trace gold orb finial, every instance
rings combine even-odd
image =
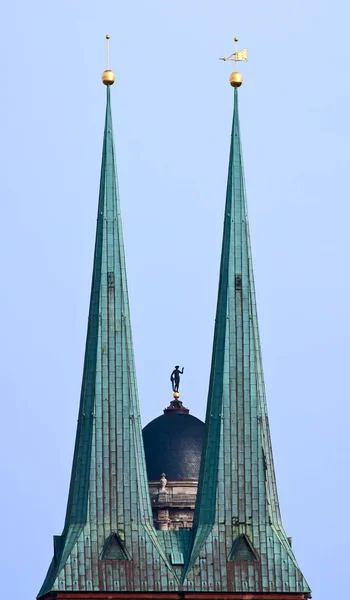
[[[180,395],[180,394],[179,392],[175,392],[174,391],[173,396],[175,400],[179,399]]]
[[[242,74],[238,72],[232,72],[229,79],[231,87],[237,88],[241,86],[243,81]]]
[[[237,42],[239,41],[237,36],[236,38],[235,36],[234,41]]]
[[[114,72],[110,69],[110,35],[106,34],[107,56],[107,69],[103,72],[102,77],[102,81],[104,85],[109,86],[113,85],[115,81],[115,76]]]
[[[109,86],[114,84],[115,80],[115,75],[113,71],[111,70],[105,70],[102,75],[102,80],[103,84]]]

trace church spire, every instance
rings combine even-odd
[[[137,569],[126,584],[125,561],[133,561],[134,556],[155,550],[159,560],[159,553],[167,564],[167,559],[159,546],[154,529],[146,472],[135,369],[118,187],[117,183],[111,109],[111,86],[116,78],[109,68],[101,75],[106,88],[107,96],[92,283],[78,423],[65,525],[61,536],[54,536],[54,557],[39,596],[54,591],[118,590],[129,586],[133,589],[140,585]],[[113,559],[114,568],[107,562]]]
[[[235,592],[302,593],[307,596],[310,590],[298,566],[281,522],[271,447],[263,375],[248,222],[238,108],[238,88],[242,82],[241,73],[233,72],[229,81],[234,88],[234,106],[218,295],[206,420],[206,437],[204,442],[191,543],[183,575],[184,583],[195,566],[200,569],[201,557],[215,550],[217,560],[213,565],[213,578],[225,586],[225,590]],[[235,52],[233,60],[246,60],[246,51]],[[222,567],[226,569],[226,585],[220,577]]]
[[[267,416],[250,245],[238,111],[238,88],[242,82],[242,75],[235,71],[230,78],[235,98],[216,317],[206,420],[206,435],[203,448],[193,530],[155,530],[147,480],[134,361],[119,197],[116,174],[111,109],[111,89],[116,77],[108,66],[102,77],[107,97],[93,272],[82,386],[75,448],[65,524],[62,534],[54,537],[54,556],[38,597],[69,600],[77,592],[77,597],[119,600],[128,596],[142,600],[151,593],[170,600],[181,594],[194,592],[198,599],[207,595],[264,598],[272,594],[275,600],[300,600],[309,597],[310,590],[299,568],[281,523]],[[182,371],[177,364],[171,376],[174,393],[174,405],[169,408],[180,420],[188,416],[179,399],[179,375]],[[162,518],[165,524],[172,496],[163,493]],[[247,52],[236,50],[233,61],[246,60]]]

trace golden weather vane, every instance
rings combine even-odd
[[[246,62],[248,59],[248,54],[247,49],[243,49],[242,51],[238,51],[238,38],[236,37],[235,36],[234,40],[236,48],[234,53],[225,58],[221,58],[218,60],[229,61],[233,61],[235,62],[242,61]]]
[[[224,58],[220,58],[220,60],[227,61],[232,61],[236,63],[239,62],[244,62],[248,61],[248,52],[246,48],[240,51],[238,49],[238,38],[236,37],[234,38],[235,46],[235,52],[228,56]],[[241,74],[238,72],[233,72],[230,76],[230,83],[232,87],[241,87],[243,79]]]

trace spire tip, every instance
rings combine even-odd
[[[115,81],[115,76],[114,72],[110,69],[110,35],[106,33],[107,55],[107,69],[103,72],[102,77],[102,81],[104,85],[109,86],[113,85]]]
[[[248,60],[248,53],[246,49],[244,49],[241,51],[238,50],[238,37],[234,37],[235,47],[235,52],[229,56],[220,60],[228,61],[227,60],[233,61],[236,63],[239,61],[244,61],[244,62]],[[237,88],[242,85],[243,79],[241,73],[237,72],[233,72],[230,76],[229,82],[232,87]]]

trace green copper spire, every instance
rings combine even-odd
[[[183,574],[184,583],[196,568],[200,578],[206,578],[203,557],[213,556],[212,585],[220,581],[215,591],[286,593],[309,593],[309,588],[299,569],[281,522],[273,462],[265,396],[248,222],[238,110],[238,90],[234,89],[235,103],[232,129],[219,285],[206,420],[206,437],[203,449],[191,544]]]
[[[107,99],[92,284],[82,386],[74,456],[66,518],[62,535],[54,537],[54,556],[39,597],[51,591],[110,591],[141,589],[141,572],[136,569],[126,577],[126,563],[131,564],[134,559],[138,562],[140,555],[154,556],[165,566],[168,561],[160,547],[154,530],[143,447],[132,338],[119,198],[116,174],[109,87],[106,88]]]
[[[238,93],[236,88],[229,167],[217,307],[206,421],[206,435],[202,455],[199,485],[192,531],[155,531],[148,487],[141,428],[132,339],[110,103],[110,87],[116,78],[109,67],[101,77],[107,88],[107,100],[91,296],[78,424],[66,518],[62,535],[54,537],[54,556],[38,597],[70,598],[76,591],[79,596],[100,595],[102,599],[120,597],[125,593],[134,598],[153,592],[167,595],[196,592],[226,595],[230,593],[257,598],[273,593],[275,600],[301,600],[311,593],[299,568],[281,522],[274,471],[264,386],[251,254],[238,113]],[[231,76],[231,85],[240,86],[243,80],[238,72]]]

